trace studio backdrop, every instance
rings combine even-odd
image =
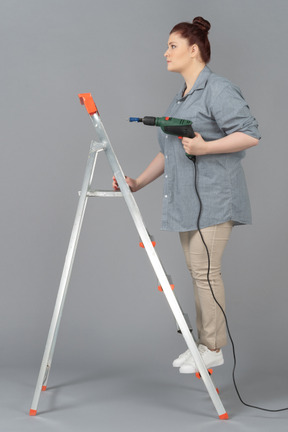
[[[156,129],[127,123],[128,116],[161,116],[182,84],[181,76],[167,72],[164,55],[170,30],[177,23],[201,15],[211,22],[210,40],[212,49],[210,68],[238,85],[258,121],[262,138],[259,146],[247,151],[244,165],[253,213],[253,225],[235,228],[224,256],[223,273],[227,298],[227,315],[239,351],[253,352],[253,363],[261,362],[268,367],[274,348],[284,352],[278,356],[279,368],[284,367],[287,351],[285,340],[287,324],[287,167],[287,27],[288,5],[286,1],[236,0],[148,0],[144,2],[136,0],[49,0],[2,0],[0,5],[1,83],[1,259],[1,366],[33,365],[38,372],[52,314],[76,209],[90,143],[95,138],[93,128],[86,112],[79,104],[77,93],[91,92],[115,151],[126,175],[136,177],[159,151]],[[171,361],[184,346],[165,298],[157,289],[158,283],[145,253],[138,245],[138,236],[125,203],[121,200],[91,199],[88,204],[72,274],[55,354],[55,361],[73,366],[97,365],[106,368],[138,364],[148,367]],[[176,296],[195,326],[192,286],[177,234],[160,231],[162,183],[160,179],[135,195],[148,231],[155,237],[157,251],[168,274],[172,276]],[[99,155],[94,182],[96,188],[111,189],[112,172],[105,158]],[[247,359],[240,354],[239,367],[247,370]]]

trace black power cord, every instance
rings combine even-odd
[[[223,314],[225,321],[228,334],[231,342],[234,362],[232,375],[234,387],[239,399],[243,405],[252,408],[264,411],[273,412],[279,412],[288,410],[288,408],[276,409],[268,409],[260,407],[244,402],[241,396],[236,383],[235,373],[236,365],[236,357],[235,346],[230,330],[227,317],[225,312],[223,308],[216,298],[211,284],[210,277],[210,256],[208,248],[200,228],[200,220],[202,212],[203,205],[201,199],[198,189],[197,182],[197,173],[198,169],[196,159],[197,158],[191,159],[194,162],[195,172],[194,182],[196,194],[199,201],[200,209],[199,207],[199,212],[197,220],[197,229],[200,235],[202,241],[206,250],[208,262],[207,273],[207,279],[209,286],[210,290],[214,300],[221,310]]]

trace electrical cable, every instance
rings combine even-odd
[[[196,194],[199,201],[199,212],[197,220],[197,229],[199,233],[204,246],[206,250],[208,262],[207,273],[207,280],[212,296],[214,300],[221,310],[223,314],[225,321],[227,330],[232,347],[233,357],[234,363],[233,367],[232,376],[234,387],[238,397],[242,404],[248,407],[264,411],[272,412],[276,412],[287,411],[288,407],[279,409],[269,409],[261,407],[256,406],[245,402],[240,394],[236,381],[235,375],[236,363],[236,356],[235,345],[231,333],[229,326],[227,317],[225,312],[223,308],[216,298],[211,284],[210,277],[210,256],[208,248],[200,228],[200,222],[202,211],[203,206],[201,198],[198,189],[197,183],[197,179],[198,169],[196,160],[193,160],[195,169],[194,171],[195,173],[194,182]]]

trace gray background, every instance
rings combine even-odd
[[[288,4],[286,0],[263,1],[259,0],[156,0],[81,0],[2,0],[0,4],[1,58],[1,262],[1,402],[0,431],[97,430],[165,431],[184,430],[226,430],[287,430],[287,412],[275,414],[252,410],[241,405],[234,391],[231,376],[233,362],[230,343],[224,350],[225,365],[215,370],[214,379],[220,388],[222,401],[231,418],[229,422],[220,422],[204,386],[192,376],[180,376],[171,365],[172,359],[185,349],[184,341],[175,331],[175,322],[164,297],[157,289],[157,281],[144,251],[138,247],[138,236],[123,200],[89,200],[62,321],[47,393],[41,396],[37,418],[28,416],[46,340],[75,213],[93,129],[85,109],[79,103],[77,93],[92,92],[106,129],[125,173],[133,177],[138,175],[158,151],[157,130],[129,124],[125,119],[131,115],[161,115],[182,83],[181,76],[167,73],[164,57],[169,32],[175,23],[201,15],[211,22],[212,70],[238,84],[260,124],[261,144],[248,152],[244,164],[252,205],[254,225],[235,229],[225,255],[223,271],[227,294],[227,313],[237,352],[237,380],[245,402],[272,408],[288,406],[287,393],[287,179],[287,28]],[[172,276],[178,299],[194,323],[193,299],[190,280],[176,233],[160,232],[162,181],[158,180],[135,196],[148,229],[157,241],[157,251],[168,273]],[[98,158],[94,186],[110,189],[111,171],[103,155]]]

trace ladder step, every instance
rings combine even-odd
[[[96,191],[88,191],[86,195],[86,196],[91,197],[123,197],[123,195],[121,191],[100,190],[94,190]],[[79,195],[81,195],[81,191],[78,191]]]

